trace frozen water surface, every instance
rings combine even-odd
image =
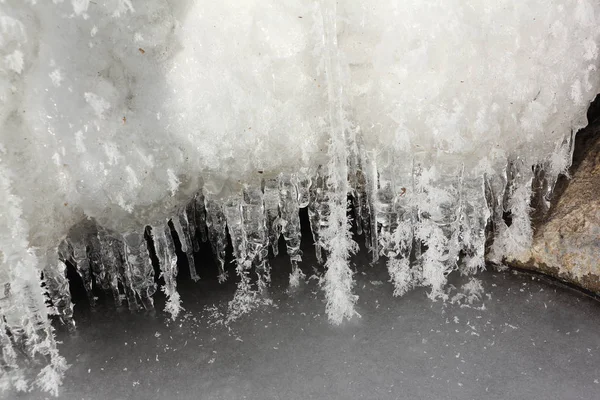
[[[462,298],[453,302],[431,302],[422,288],[412,291],[401,298],[393,297],[384,264],[367,267],[364,253],[357,255],[357,310],[363,316],[336,326],[329,324],[323,308],[324,295],[315,283],[306,283],[290,294],[283,271],[289,269],[281,257],[271,264],[281,272],[275,274],[272,293],[273,305],[257,310],[226,326],[219,323],[235,288],[234,284],[216,285],[214,281],[180,281],[179,288],[185,309],[177,321],[171,321],[168,314],[160,312],[154,317],[142,314],[118,313],[104,305],[93,312],[76,307],[79,326],[76,336],[59,331],[60,352],[74,364],[66,373],[60,398],[69,399],[456,399],[593,399],[598,392],[600,345],[600,311],[597,302],[574,291],[556,286],[524,274],[485,272],[479,275],[483,289],[478,298]],[[459,294],[469,278],[450,278],[451,295]],[[8,398],[32,399],[45,398],[43,394],[36,392],[29,394],[9,394]],[[157,306],[165,300],[160,296]]]

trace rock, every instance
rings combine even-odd
[[[572,180],[565,179],[557,185],[555,197],[546,218],[536,227],[528,262],[508,261],[510,266],[534,270],[548,274],[596,293],[600,293],[600,120],[595,123],[578,133],[573,165],[571,169]]]

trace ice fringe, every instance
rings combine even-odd
[[[176,278],[178,273],[177,258],[173,241],[168,223],[165,223],[152,228],[152,235],[154,242],[156,255],[158,259],[162,277],[165,283],[162,289],[167,297],[167,301],[165,307],[165,311],[169,313],[172,319],[176,319],[178,315],[182,310],[180,298],[177,288]]]
[[[39,262],[38,257],[28,245],[28,227],[22,216],[21,200],[11,192],[11,178],[3,164],[2,154],[0,151],[0,203],[4,205],[0,217],[0,225],[7,228],[0,231],[0,271],[8,276],[3,277],[7,283],[0,295],[0,342],[2,346],[2,360],[5,364],[0,373],[0,386],[5,388],[13,386],[18,390],[25,390],[29,387],[20,365],[23,360],[16,355],[15,347],[22,348],[31,359],[44,359],[47,363],[39,372],[34,383],[42,390],[57,396],[65,372],[68,368],[67,362],[58,352],[53,328],[48,317],[49,313],[41,287],[43,283],[38,266]]]

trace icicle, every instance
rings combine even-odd
[[[539,224],[544,220],[548,213],[557,181],[560,175],[564,175],[568,176],[568,170],[572,163],[574,147],[574,134],[564,138],[562,142],[557,144],[555,150],[545,160],[534,167],[532,186],[532,197],[531,202],[532,212],[531,219],[535,224]]]
[[[143,307],[147,310],[153,309],[153,301],[152,297],[156,289],[156,285],[154,281],[154,270],[151,264],[146,242],[144,236],[137,232],[131,232],[123,235],[124,240],[125,260],[125,273],[132,288],[141,301]]]
[[[447,244],[447,240],[441,228],[429,219],[425,219],[419,222],[415,235],[422,243],[427,243],[427,250],[421,255],[422,275],[422,285],[429,286],[433,289],[428,296],[433,299],[440,297],[444,298],[443,288],[446,282],[446,276],[450,271],[445,264],[446,257],[444,255]]]
[[[97,226],[94,226],[93,231],[88,234],[86,238],[88,244],[87,248],[88,252],[88,259],[95,283],[99,287],[104,290],[110,290],[110,278],[106,268],[101,259],[101,246],[98,237]]]
[[[401,296],[414,287],[419,277],[415,276],[415,272],[410,265],[410,258],[413,240],[413,217],[412,208],[414,201],[414,196],[411,184],[412,176],[411,172],[397,170],[400,164],[388,153],[380,164],[379,177],[379,188],[377,192],[377,200],[374,205],[376,212],[376,218],[381,231],[377,233],[379,241],[379,247],[381,254],[387,257],[387,267],[391,281],[394,286],[394,296]]]
[[[0,314],[0,347],[1,351],[0,366],[0,389],[6,391],[12,387],[19,392],[26,392],[29,385],[25,378],[24,371],[19,368],[17,351],[10,335],[10,330],[4,320],[4,316]],[[8,308],[10,304],[3,304],[10,302],[6,297],[0,301],[1,310],[4,310]]]
[[[197,281],[200,279],[197,273],[194,260],[194,256],[192,240],[191,236],[190,227],[186,211],[184,209],[180,214],[172,219],[173,225],[180,241],[182,251],[186,253],[191,280]]]
[[[412,188],[411,214],[413,230],[413,256],[415,260],[413,268],[413,273],[416,279],[415,284],[420,284],[422,281],[422,265],[421,261],[422,251],[422,243],[419,239],[416,234],[421,218],[419,207],[419,205],[422,200],[423,192],[419,184],[423,170],[421,163],[417,161],[413,155],[411,169],[411,190]]]
[[[242,213],[243,228],[245,235],[246,247],[248,260],[250,260],[256,271],[258,287],[261,292],[264,292],[271,281],[270,268],[268,260],[268,253],[269,239],[266,226],[266,222],[262,191],[259,186],[248,186],[243,191]]]
[[[279,177],[279,187],[282,231],[283,236],[286,243],[287,253],[290,258],[292,266],[292,271],[290,275],[290,287],[297,287],[301,281],[305,276],[298,264],[302,259],[302,251],[300,250],[301,238],[301,230],[299,214],[298,190],[295,182],[297,181],[295,176],[281,174]]]
[[[270,300],[260,296],[260,292],[252,289],[250,274],[251,268],[255,266],[258,277],[258,287],[263,292],[270,279],[267,262],[268,250],[268,237],[265,222],[265,216],[261,190],[257,187],[244,188],[242,195],[233,195],[226,200],[223,207],[232,244],[233,252],[236,262],[236,272],[240,279],[233,299],[229,302],[227,322],[231,322],[246,314],[260,305],[272,304]]]
[[[502,254],[498,252],[499,246],[495,245],[505,224],[503,220],[503,199],[506,186],[506,175],[502,176],[498,174],[484,175],[485,197],[490,216],[489,232],[487,236],[486,244],[487,260],[499,266],[502,261]]]
[[[533,173],[531,167],[521,159],[516,159],[509,162],[507,168],[507,185],[504,193],[503,206],[503,210],[509,223],[501,221],[498,231],[498,235],[494,242],[494,247],[492,251],[495,259],[501,259],[507,257],[525,261],[527,258],[527,252],[531,246],[533,233],[531,225],[530,214],[530,203],[532,188]]]
[[[278,243],[281,233],[281,224],[279,204],[279,195],[278,180],[274,178],[264,180],[264,202],[266,217],[266,224],[268,232],[269,240],[274,257],[278,255]]]
[[[224,202],[223,211],[226,219],[233,250],[233,254],[239,269],[238,274],[241,278],[245,275],[244,270],[249,269],[251,265],[247,258],[247,249],[242,217],[242,200],[239,196],[235,196]]]
[[[386,256],[388,256],[387,267],[391,282],[394,286],[394,296],[401,296],[414,287],[418,282],[420,278],[418,274],[419,270],[411,268],[410,259],[414,237],[413,236],[413,222],[409,210],[399,214],[397,226],[392,236],[393,247]]]
[[[116,265],[119,269],[119,275],[126,297],[129,310],[134,311],[138,310],[140,307],[138,296],[134,287],[134,280],[132,266],[128,261],[128,256],[129,252],[123,239],[117,241],[121,247],[120,252],[120,263]]]
[[[325,195],[325,184],[326,180],[322,173],[322,167],[318,167],[315,178],[312,180],[310,188],[310,201],[308,207],[309,218],[315,249],[316,258],[319,264],[323,264],[322,245],[320,235],[320,231],[326,227],[326,219],[325,217],[328,213],[328,204]]]
[[[208,241],[207,224],[207,217],[206,210],[205,197],[202,192],[198,192],[194,197],[193,201],[195,204],[193,208],[195,212],[194,216],[195,220],[195,225],[198,232],[199,230],[201,241],[205,243]]]
[[[378,176],[374,163],[365,151],[362,136],[358,127],[356,132],[349,136],[349,181],[353,202],[356,228],[359,235],[364,234],[366,248],[371,254],[373,263],[377,262],[380,253],[379,249],[377,225],[375,214],[375,208]]]
[[[460,173],[444,170],[439,172],[434,164],[425,170],[419,164],[416,182],[416,194],[418,201],[418,217],[415,229],[415,238],[427,247],[426,251],[420,255],[418,261],[421,266],[421,284],[432,287],[428,296],[433,299],[447,297],[443,291],[447,275],[457,268],[458,255],[460,250],[458,239],[459,233],[459,191]]]
[[[379,257],[379,243],[377,227],[376,212],[375,208],[378,179],[377,172],[377,166],[374,157],[368,157],[362,150],[362,161],[364,170],[359,173],[359,187],[363,188],[364,192],[360,197],[362,213],[363,232],[365,233],[365,244],[367,249],[371,254],[372,258],[371,262],[374,263],[378,261]]]
[[[548,195],[552,190],[546,171],[547,171],[547,166],[538,164],[534,166],[532,188],[533,196],[532,207],[534,212],[543,215],[548,211],[550,204]]]
[[[0,268],[4,293],[0,293],[0,331],[0,342],[2,346],[2,355],[7,365],[0,369],[0,382],[13,385],[19,390],[29,389],[29,383],[24,380],[18,371],[18,361],[14,356],[14,347],[8,345],[5,335],[9,335],[11,342],[33,359],[40,355],[46,358],[48,364],[42,368],[37,377],[35,383],[40,389],[57,396],[64,373],[68,366],[64,358],[59,355],[54,335],[54,331],[48,319],[48,310],[41,286],[39,262],[34,252],[28,245],[29,228],[22,216],[21,199],[12,194],[10,180],[0,157],[0,202],[3,206],[3,210],[0,214],[0,225],[7,228],[0,232]]]
[[[46,267],[44,271],[44,276],[46,280],[48,296],[49,295],[56,313],[59,317],[62,323],[66,325],[69,330],[75,329],[75,322],[73,319],[73,304],[71,298],[69,284],[67,277],[67,268],[66,263],[69,259],[72,263],[72,255],[73,251],[66,239],[63,239],[60,243],[56,251],[49,251],[46,255]]]
[[[184,213],[189,225],[189,233],[192,246],[194,252],[198,252],[200,249],[200,243],[198,239],[198,232],[202,242],[207,242],[208,239],[207,234],[205,201],[204,196],[201,192],[195,194],[192,200],[186,205]],[[196,271],[194,268],[194,274]]]
[[[375,205],[378,237],[380,253],[388,257],[390,252],[395,247],[392,236],[398,224],[398,214],[396,209],[395,198],[397,191],[395,185],[395,172],[393,168],[395,161],[389,153],[385,156],[387,163],[377,163],[381,166],[378,170],[379,180]]]
[[[192,246],[190,247],[193,249],[193,253],[199,252],[200,248],[198,237],[198,229],[199,229],[197,225],[198,213],[196,209],[197,205],[196,196],[186,205],[186,206],[183,212],[188,221],[190,238]]]
[[[176,280],[178,272],[177,262],[177,258],[174,245],[169,226],[166,222],[164,225],[152,227],[152,235],[158,260],[160,265],[161,275],[165,282],[162,289],[167,297],[167,301],[165,307],[165,311],[171,314],[171,318],[175,320],[181,310],[180,297],[177,288],[177,284]]]
[[[310,189],[312,182],[312,177],[310,173],[307,168],[302,168],[296,175],[297,179],[296,183],[297,187],[298,200],[299,208],[304,208],[309,206],[310,200]]]
[[[250,311],[254,300],[251,288],[250,273],[252,262],[247,255],[247,242],[243,224],[242,198],[239,196],[233,196],[225,202],[223,209],[225,215],[233,249],[233,254],[236,261],[236,272],[240,279],[234,298],[229,304],[229,319],[234,320]]]
[[[574,143],[575,134],[572,131],[570,135],[565,137],[561,143],[557,143],[555,149],[545,160],[534,167],[534,173],[532,185],[532,197],[531,201],[532,211],[532,221],[537,224],[541,223],[545,218],[549,210],[555,186],[560,175],[564,175],[568,176],[568,170],[573,161]]]
[[[68,239],[73,252],[72,257],[78,273],[82,279],[90,305],[93,307],[95,304],[95,299],[92,288],[92,273],[87,251],[86,236],[80,232],[74,232],[76,233],[71,233]]]
[[[203,193],[196,194],[196,201],[197,221],[197,225],[200,231],[200,235],[202,242],[207,242],[208,240],[206,220],[206,214],[205,199]]]
[[[463,225],[462,214],[465,207],[463,194],[464,188],[464,168],[462,165],[456,174],[442,174],[441,182],[437,186],[443,185],[447,187],[446,192],[449,196],[449,199],[442,203],[441,207],[446,213],[443,229],[448,239],[447,259],[446,264],[451,271],[458,269],[458,263],[461,251],[461,233],[464,232]],[[447,168],[451,171],[453,169]]]
[[[352,198],[351,204],[354,215],[354,224],[358,235],[362,235],[363,231],[363,218],[362,197],[364,197],[364,181],[361,169],[357,143],[353,140],[357,135],[348,135],[348,146],[349,150],[348,155],[348,179],[350,191],[350,195]]]
[[[62,323],[66,325],[70,329],[75,329],[75,324],[73,318],[73,307],[69,287],[69,283],[67,279],[67,268],[63,261],[58,259],[58,251],[54,250],[50,250],[46,256],[46,262],[44,270],[44,277],[46,284],[46,290],[51,301],[54,312],[60,319]]]
[[[126,283],[126,279],[124,275],[124,248],[123,244],[116,236],[105,229],[100,227],[97,233],[98,244],[99,246],[100,261],[106,274],[105,281],[112,294],[116,306],[119,307],[122,305],[122,298],[119,289],[119,282],[121,282],[129,302],[135,308],[136,301],[132,290]]]
[[[352,179],[350,183],[353,187],[352,194],[352,204],[354,212],[355,220],[355,225],[358,235],[362,235],[364,227],[363,215],[365,211],[363,207],[364,200],[363,200],[366,195],[365,190],[365,180],[362,171],[356,170],[355,172],[350,174],[351,178]]]
[[[181,248],[182,251],[187,254],[188,250],[188,240],[186,240],[186,236],[180,219],[179,216],[174,216],[171,220],[180,242]]]
[[[462,212],[460,216],[460,226],[462,242],[462,249],[465,255],[461,269],[461,273],[466,274],[473,274],[481,270],[485,269],[485,264],[486,226],[490,217],[490,213],[486,203],[485,184],[484,178],[478,177],[474,177],[469,179],[465,179],[463,186],[462,207]]]
[[[345,319],[349,319],[358,314],[355,310],[354,305],[358,297],[351,292],[354,285],[353,273],[348,264],[350,255],[356,251],[358,246],[352,239],[351,228],[347,215],[347,196],[349,192],[348,179],[348,165],[346,133],[349,127],[346,120],[342,102],[343,77],[337,44],[337,4],[335,0],[326,0],[321,3],[322,31],[322,61],[326,72],[329,109],[328,117],[330,141],[328,151],[329,161],[327,167],[326,201],[328,205],[326,212],[321,214],[320,218],[325,217],[319,228],[319,239],[327,251],[326,270],[323,283],[327,303],[326,312],[330,321],[335,324],[339,324]]]
[[[227,279],[227,273],[225,267],[226,248],[227,244],[226,228],[227,224],[225,215],[222,206],[214,200],[208,200],[206,203],[206,218],[207,233],[214,255],[216,259],[219,271],[219,282],[222,283]]]
[[[83,260],[84,266],[89,267],[89,280],[85,286],[88,292],[88,296],[92,295],[90,288],[92,278],[97,287],[103,290],[112,290],[113,280],[116,282],[118,273],[113,263],[103,263],[102,245],[99,232],[102,230],[93,220],[88,220],[79,224],[78,229],[70,232],[70,241],[75,243],[84,242],[86,250],[87,259]],[[59,255],[63,261],[70,261],[77,265],[78,271],[84,280],[88,278],[79,271],[80,267],[74,259],[75,248],[66,240],[64,249],[59,249]],[[95,301],[95,297],[91,300]]]
[[[399,188],[397,195],[398,224],[394,234],[394,241],[396,248],[394,252],[390,254],[390,257],[394,256],[399,258],[403,269],[407,270],[410,266],[410,260],[414,242],[414,237],[415,215],[412,209],[412,204],[414,204],[414,194],[408,185]],[[398,296],[403,290],[405,291],[415,286],[419,278],[418,274],[420,271],[411,268],[410,273],[410,281],[405,281],[404,289],[400,289],[399,285],[395,285],[395,292]]]

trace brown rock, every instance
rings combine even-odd
[[[548,215],[542,223],[536,227],[529,260],[525,263],[509,262],[509,265],[540,271],[594,292],[600,293],[600,123],[587,128],[578,134],[578,141],[572,169],[572,179],[557,185],[555,197]]]

